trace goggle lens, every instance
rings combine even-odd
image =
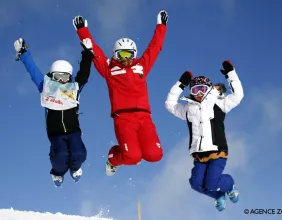
[[[120,59],[133,59],[134,55],[134,50],[120,50],[115,53],[117,53],[117,57]]]
[[[191,93],[192,95],[196,95],[200,92],[202,92],[204,94],[208,91],[209,87],[205,85],[197,85],[191,88]]]
[[[59,81],[66,82],[70,80],[70,74],[68,73],[61,73],[55,72],[57,73],[53,73],[53,79],[57,81]]]

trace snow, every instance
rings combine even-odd
[[[19,211],[11,209],[0,209],[0,220],[112,220],[114,219],[95,217],[96,216],[91,217],[87,217],[70,215],[65,215],[61,213],[51,214],[53,213],[42,213],[30,211]]]

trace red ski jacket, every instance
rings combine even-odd
[[[87,26],[77,30],[78,35],[81,41],[82,40],[89,37],[92,41],[94,55],[93,62],[96,69],[107,82],[111,106],[111,116],[120,112],[131,111],[146,111],[151,113],[148,94],[146,79],[147,76],[154,64],[162,48],[166,33],[167,27],[162,24],[158,24],[156,27],[153,38],[145,51],[141,57],[134,60],[130,67],[124,67],[112,59],[110,60],[106,57],[102,49],[94,41]]]

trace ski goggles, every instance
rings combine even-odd
[[[69,73],[53,72],[52,75],[53,80],[60,82],[64,82],[65,83],[69,81],[71,76]]]
[[[132,59],[134,58],[135,50],[119,50],[114,53],[116,53],[116,57],[119,59]]]
[[[206,85],[195,85],[197,86],[193,86],[190,91],[190,92],[192,95],[196,95],[200,93],[200,91],[203,95],[204,94],[209,90],[209,87]]]

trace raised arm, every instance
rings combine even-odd
[[[223,68],[221,71],[223,75],[225,75],[226,78],[228,83],[231,90],[231,94],[227,95],[224,99],[218,99],[217,103],[216,104],[226,113],[227,113],[237,106],[240,103],[244,96],[243,88],[240,80],[232,63],[231,62],[226,60],[222,63]]]
[[[167,28],[166,23],[167,25],[168,16],[166,11],[161,11],[158,15],[157,20],[157,24],[156,28],[154,32],[154,35],[149,44],[147,48],[140,59],[140,60],[144,67],[144,72],[145,76],[148,75],[156,60],[158,56],[162,49],[164,41],[166,34]]]
[[[42,73],[37,66],[33,59],[31,54],[27,49],[26,45],[25,44],[25,40],[21,38],[20,38],[14,42],[14,46],[18,56],[18,60],[19,60],[23,63],[33,82],[34,82],[38,89],[40,93],[41,93],[43,89],[43,85],[44,77]]]
[[[88,22],[81,16],[76,16],[73,20],[73,24],[81,41],[86,38],[87,38],[91,39],[92,43],[93,51],[94,53],[93,62],[96,69],[100,74],[101,76],[105,78],[107,76],[109,61],[107,57],[105,55],[102,49],[96,44],[89,31],[88,26]]]
[[[82,58],[80,64],[80,68],[78,72],[77,73],[75,80],[79,85],[80,91],[83,87],[88,81],[90,75],[92,60],[93,56],[92,43],[90,39],[88,38],[82,40],[81,44],[84,50],[81,52],[82,56]]]
[[[165,106],[168,111],[177,117],[183,120],[187,120],[186,119],[187,106],[178,102],[179,98],[185,87],[189,85],[190,82],[193,77],[192,73],[189,71],[185,71],[177,82],[173,85],[168,94],[167,98],[165,102]]]

